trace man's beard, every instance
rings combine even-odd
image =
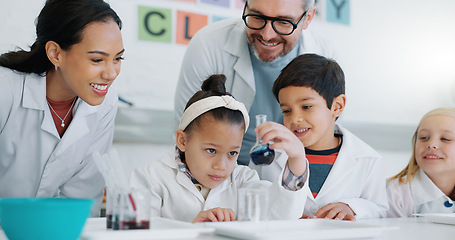
[[[255,47],[255,46],[250,44],[251,49],[253,50],[253,54],[255,55],[257,59],[263,62],[270,63],[274,63],[278,61],[284,56],[283,52],[282,52],[272,60],[270,61],[266,61],[260,58],[259,53],[258,53],[256,48]]]

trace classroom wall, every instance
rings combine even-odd
[[[453,106],[455,102],[455,29],[452,24],[455,20],[455,1],[447,0],[424,1],[405,0],[397,1],[357,0],[347,1],[348,13],[348,25],[328,21],[328,6],[334,2],[338,4],[344,1],[318,0],[318,15],[310,26],[312,30],[317,31],[331,42],[337,53],[336,58],[346,73],[348,103],[343,119],[350,122],[389,124],[415,125],[423,114],[434,107],[443,106]],[[187,44],[177,43],[175,30],[183,23],[176,19],[179,11],[199,15],[206,15],[208,24],[216,20],[213,19],[239,17],[242,10],[237,0],[180,0],[110,0],[111,5],[118,13],[124,22],[123,33],[126,52],[121,74],[115,83],[121,95],[141,108],[173,110],[173,97],[181,61]],[[10,1],[2,0],[0,11],[1,24],[0,53],[18,47],[27,48],[34,40],[34,21],[45,0],[20,0]],[[139,36],[141,21],[138,6],[145,8],[166,9],[170,11],[172,38],[169,43],[150,40],[141,40]],[[230,3],[228,7],[213,2]]]
[[[455,106],[455,98],[455,29],[453,25],[455,21],[455,1],[445,0],[428,1],[418,0],[383,1],[363,0],[351,1],[351,24],[347,26],[336,25],[325,22],[315,22],[312,28],[317,29],[323,29],[325,35],[334,40],[339,52],[339,61],[346,74],[348,102],[345,114],[345,120],[354,122],[385,123],[396,125],[416,125],[422,115],[433,108],[441,106]]]
[[[447,0],[424,1],[420,0],[350,0],[318,0],[318,13],[310,28],[325,37],[337,53],[335,58],[344,70],[346,76],[347,94],[347,107],[339,121],[374,147],[385,157],[388,175],[403,167],[410,155],[410,139],[421,116],[433,108],[443,106],[455,106],[455,21],[455,1]],[[196,23],[198,29],[204,21],[208,24],[221,18],[240,17],[242,8],[239,0],[109,0],[111,6],[118,12],[124,23],[122,31],[126,51],[121,73],[114,84],[122,97],[136,104],[133,108],[121,104],[119,120],[116,129],[117,144],[135,142],[167,145],[172,143],[171,121],[163,121],[164,116],[172,116],[175,89],[180,65],[186,46],[182,33],[190,37],[196,31],[191,24]],[[34,20],[44,4],[44,0],[1,0],[0,17],[0,52],[8,51],[17,46],[27,49],[34,40]],[[165,18],[152,19],[151,33],[165,28],[170,31],[168,37],[144,35],[144,17],[150,12],[161,12]],[[192,20],[185,34],[185,16]]]

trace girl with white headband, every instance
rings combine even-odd
[[[387,213],[387,217],[410,217],[414,214],[427,213],[455,213],[455,208],[454,204],[455,196],[455,108],[437,108],[424,115],[412,139],[413,153],[408,165],[398,174],[388,179],[387,188],[390,209]]]
[[[134,187],[149,188],[152,194],[152,216],[168,218],[190,222],[229,221],[236,221],[237,205],[237,190],[245,187],[265,189],[269,197],[268,219],[298,219],[302,213],[306,198],[307,180],[308,173],[306,159],[293,159],[288,161],[304,161],[287,165],[280,177],[273,183],[259,179],[257,172],[245,166],[237,165],[237,160],[244,134],[249,123],[248,112],[242,103],[235,100],[225,89],[225,75],[212,75],[202,84],[202,90],[194,94],[188,102],[175,135],[176,139],[176,152],[150,163],[146,167],[134,169],[130,177],[130,185]],[[300,173],[297,177],[293,173]]]

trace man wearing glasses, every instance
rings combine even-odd
[[[177,126],[182,115],[186,102],[200,87],[203,81],[212,74],[224,74],[227,78],[226,89],[238,100],[244,103],[249,111],[250,119],[255,119],[256,114],[264,114],[268,115],[268,120],[283,123],[281,110],[271,91],[274,81],[278,76],[282,68],[298,55],[306,53],[314,53],[328,57],[332,57],[331,50],[326,47],[322,40],[307,29],[315,14],[314,0],[246,0],[242,18],[225,20],[208,25],[195,34],[188,46],[183,60],[175,96],[175,122]],[[249,151],[256,141],[255,121],[250,121],[250,125],[244,137],[238,163],[249,165]]]

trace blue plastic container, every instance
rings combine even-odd
[[[4,198],[0,200],[0,223],[2,228],[9,240],[76,240],[80,235],[87,219],[94,201],[90,199],[76,199],[54,198]]]

